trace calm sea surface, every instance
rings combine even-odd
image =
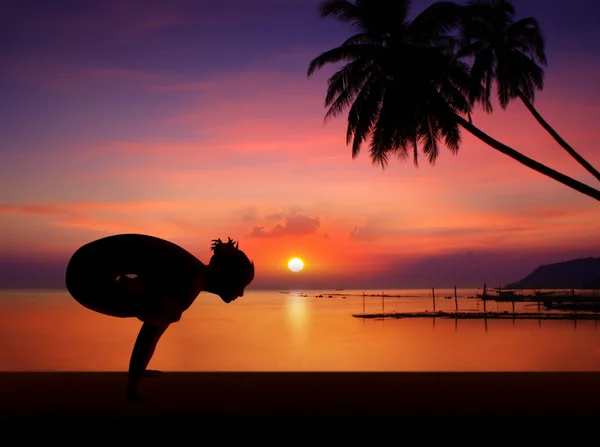
[[[201,293],[180,321],[170,327],[160,341],[149,368],[167,371],[600,371],[600,332],[596,321],[499,320],[457,320],[436,319],[366,320],[351,316],[363,311],[363,294],[381,294],[381,290],[317,290],[300,292],[250,291],[233,303],[225,304],[215,295]],[[0,291],[0,371],[126,371],[132,347],[141,325],[137,319],[119,319],[94,313],[75,302],[65,290]],[[421,311],[433,309],[431,290],[384,290],[385,294],[403,297],[368,297],[364,299],[366,312],[393,311]],[[459,310],[480,310],[483,305],[479,300],[467,298],[477,290],[458,290]],[[454,310],[453,290],[436,290],[436,310]],[[487,310],[511,310],[512,303],[487,303]],[[524,304],[517,303],[518,309],[524,310]]]

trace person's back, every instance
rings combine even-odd
[[[140,317],[149,314],[167,300],[174,311],[184,312],[203,288],[198,271],[204,266],[198,259],[182,248],[170,242],[155,237],[139,234],[121,234],[103,238],[84,245],[73,254],[66,271],[66,286],[71,295],[82,305],[94,311],[116,317]]]

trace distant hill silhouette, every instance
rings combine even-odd
[[[540,266],[527,276],[519,281],[508,284],[504,287],[511,288],[550,289],[568,289],[572,288],[579,289],[589,289],[600,288],[600,258],[589,257]]]

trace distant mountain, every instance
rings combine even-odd
[[[579,289],[587,289],[600,288],[600,258],[589,257],[540,266],[527,276],[519,281],[505,285],[506,288],[547,289],[568,289],[572,288]]]

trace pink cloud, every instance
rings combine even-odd
[[[6,214],[29,215],[44,217],[66,217],[75,215],[70,211],[68,211],[61,207],[53,204],[18,204],[0,203],[0,214]]]
[[[68,202],[23,204],[7,203],[0,203],[0,213],[11,214],[27,214],[45,217],[46,216],[67,216],[83,212],[107,212],[114,213],[125,212],[129,213],[146,212],[154,212],[158,210],[175,210],[196,207],[207,206],[209,202],[195,201],[139,201],[135,202]]]
[[[262,226],[255,226],[248,235],[248,237],[259,238],[300,237],[315,233],[319,229],[321,222],[319,217],[312,217],[302,214],[292,214],[283,216],[271,214],[269,217],[283,217],[280,222],[276,223],[272,228],[266,229]]]
[[[195,235],[206,229],[197,213],[189,210],[218,209],[218,205],[213,203],[198,201],[150,201],[146,202],[93,202],[38,204],[0,204],[0,214],[18,216],[30,216],[42,219],[49,219],[47,225],[64,228],[75,228],[97,233],[136,232],[162,234],[170,237],[180,235],[186,236]]]

